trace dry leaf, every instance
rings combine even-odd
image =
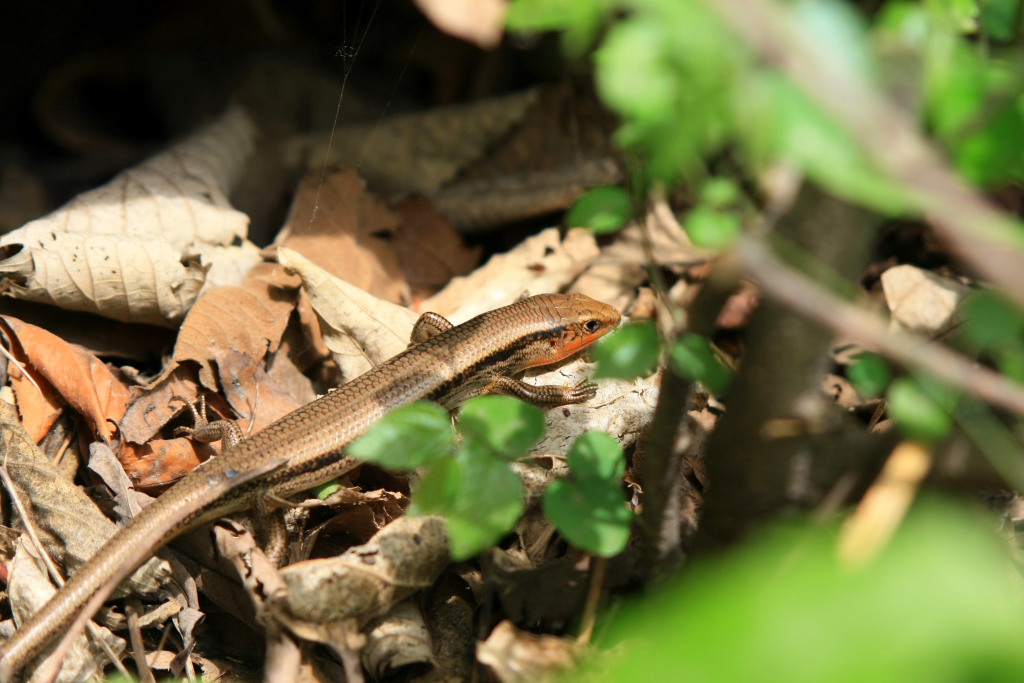
[[[418,315],[405,308],[376,298],[362,290],[336,278],[292,250],[281,248],[278,252],[279,262],[301,277],[314,308],[323,322],[322,328],[324,341],[332,352],[347,381],[362,374],[377,364],[386,360],[407,348],[413,326]]]
[[[257,276],[247,279],[242,287],[222,287],[212,290],[196,302],[181,327],[173,354],[173,361],[178,364],[188,361],[196,362],[200,368],[200,382],[209,391],[219,391],[214,364],[216,358],[232,350],[240,352],[250,358],[253,365],[261,363],[267,354],[276,350],[295,304],[294,292],[282,292],[282,282]]]
[[[297,158],[316,159],[318,165],[324,160],[331,165],[351,165],[359,168],[360,174],[378,191],[392,193],[414,192],[430,194],[452,179],[471,162],[479,158],[498,140],[507,134],[537,97],[535,89],[480,101],[469,104],[437,108],[421,113],[396,116],[369,124],[344,126],[329,136],[320,135],[313,139],[299,139],[291,153]]]
[[[545,680],[575,667],[575,645],[569,639],[546,635],[539,635],[519,630],[511,621],[505,620],[497,625],[485,641],[477,646],[477,660],[488,667],[502,683],[521,683]]]
[[[319,171],[308,173],[300,183],[285,226],[275,243],[298,252],[328,272],[380,298],[395,302],[409,299],[409,290],[394,253],[393,238],[399,224],[399,217],[367,190],[365,184],[352,168],[336,168],[325,174]]]
[[[490,310],[513,302],[526,292],[530,295],[564,290],[598,255],[599,251],[593,234],[588,230],[578,228],[569,231],[563,241],[557,228],[551,228],[525,240],[509,252],[493,256],[488,262],[467,276],[454,279],[445,289],[421,304],[421,311],[433,311],[451,318],[453,322],[463,321]]]
[[[107,441],[114,440],[116,422],[124,413],[129,401],[129,390],[99,359],[79,347],[71,345],[43,329],[7,316],[0,316],[11,338],[16,339],[26,363],[50,383],[58,395],[86,419],[92,433]]]
[[[367,639],[362,654],[363,664],[375,680],[383,680],[408,667],[416,667],[417,672],[435,664],[431,637],[423,613],[416,602],[409,600],[404,600],[393,607],[387,614],[373,621],[364,629]]]
[[[286,567],[279,572],[287,587],[287,593],[271,595],[270,606],[283,618],[315,623],[335,622],[352,619],[363,622],[386,613],[391,606],[420,589],[430,586],[449,562],[449,547],[444,521],[438,517],[402,517],[388,525],[365,544],[351,548],[336,558],[309,560]]]
[[[397,208],[401,218],[394,240],[395,254],[410,285],[414,300],[434,294],[454,277],[467,274],[478,265],[482,247],[467,247],[445,216],[438,212],[430,201],[420,195],[414,195],[402,201]]]
[[[6,276],[13,296],[52,304],[71,310],[91,311],[118,320],[165,324],[181,319],[202,286],[205,270],[196,257],[205,245],[226,245],[245,237],[249,218],[231,208],[226,195],[253,147],[255,127],[241,110],[234,109],[202,131],[165,152],[121,174],[102,187],[82,194],[56,211],[0,238],[0,272]]]
[[[31,510],[42,542],[52,557],[72,572],[81,567],[116,530],[115,525],[103,515],[82,489],[64,478],[44,454],[31,443],[17,421],[17,417],[9,404],[0,401],[0,422],[8,432],[10,440],[6,442],[5,455],[7,468],[23,504]],[[166,562],[153,558],[134,574],[128,584],[131,591],[152,593],[168,576]],[[32,608],[38,608],[42,603],[33,603]]]
[[[972,289],[960,281],[909,265],[892,267],[881,274],[881,282],[895,328],[934,335],[945,331],[952,322],[957,306]]]
[[[471,42],[483,49],[493,49],[498,45],[504,32],[504,21],[508,6],[506,0],[415,0],[416,4],[437,28],[451,35]]]

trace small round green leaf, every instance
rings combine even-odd
[[[573,546],[603,557],[610,557],[622,551],[628,541],[633,515],[626,504],[623,492],[619,486],[602,480],[575,480],[564,479],[551,482],[543,498],[543,508],[548,518]]]
[[[446,459],[431,467],[414,493],[410,514],[440,514],[446,518],[452,557],[457,560],[466,559],[491,546],[512,529],[523,512],[522,486],[520,480],[511,470],[509,464],[495,459],[472,448],[461,448],[455,457]]]
[[[570,227],[586,227],[599,234],[615,232],[624,226],[629,220],[632,214],[631,200],[625,189],[617,186],[605,186],[594,188],[586,192],[567,213],[566,224]]]
[[[953,424],[951,415],[943,406],[944,398],[935,396],[925,390],[921,383],[911,378],[900,378],[893,382],[887,393],[887,408],[896,425],[910,438],[929,443],[938,441],[946,437],[952,429]]]
[[[653,323],[647,321],[628,324],[599,341],[594,350],[594,356],[598,365],[594,376],[598,378],[604,377],[632,379],[650,374],[657,365],[660,347],[657,331]]]
[[[453,447],[454,435],[449,414],[439,405],[425,401],[420,401],[390,412],[347,448],[348,454],[358,459],[376,464],[389,469],[402,470],[415,469],[450,453]]]
[[[848,377],[858,391],[863,397],[872,398],[880,396],[885,390],[891,379],[891,373],[888,365],[884,359],[876,353],[865,352],[856,355],[852,364],[847,368],[846,373]]]
[[[715,394],[723,394],[727,391],[732,379],[732,371],[718,361],[710,344],[706,338],[700,335],[689,333],[679,338],[672,348],[670,358],[677,373],[684,377],[702,382]]]
[[[588,431],[583,434],[575,441],[568,454],[567,461],[575,476],[581,479],[597,479],[606,481],[618,486],[625,469],[622,446],[606,432]]]
[[[729,178],[721,177],[715,177],[707,180],[700,190],[700,198],[702,203],[712,208],[721,209],[731,207],[737,204],[741,196],[740,190],[736,182]]]
[[[510,396],[490,395],[471,399],[464,404],[459,413],[458,429],[465,439],[477,443],[494,457],[512,460],[522,457],[544,435],[545,423],[543,412],[538,408]]]
[[[706,249],[721,250],[730,247],[739,235],[741,230],[740,218],[734,213],[728,212],[705,206],[698,206],[689,212],[684,221],[683,226],[686,232],[695,245]]]

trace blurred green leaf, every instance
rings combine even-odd
[[[522,488],[520,480],[506,464],[473,447],[464,447],[456,454],[436,464],[429,469],[414,493],[409,515],[441,514],[445,517],[451,544],[451,555],[456,560],[466,559],[493,545],[511,530],[523,512]]]
[[[920,379],[906,377],[895,380],[891,385],[886,395],[888,412],[902,432],[910,438],[924,442],[934,442],[945,438],[952,429],[953,424],[950,412],[944,407],[942,398],[926,390]]]
[[[882,395],[891,380],[891,372],[887,362],[880,355],[870,352],[864,352],[856,355],[853,363],[848,366],[846,374],[861,396],[865,398],[874,398]]]
[[[350,445],[347,450],[348,454],[361,460],[396,470],[415,469],[449,453],[453,447],[454,433],[448,412],[438,405],[427,401],[419,402],[393,410],[371,427],[369,431]]]
[[[742,196],[740,188],[733,179],[725,177],[714,177],[708,179],[700,189],[700,202],[714,209],[723,209],[733,207],[738,203]]]
[[[1017,342],[1024,338],[1024,314],[1006,298],[993,290],[978,290],[967,297],[963,304],[961,317],[964,331],[970,341],[979,349],[990,349],[1009,342]]]
[[[697,206],[689,212],[683,222],[683,226],[687,234],[696,246],[708,249],[719,250],[727,249],[734,243],[741,231],[741,225],[739,217],[734,213],[703,206]]]
[[[700,335],[688,333],[678,339],[671,350],[670,358],[677,373],[684,377],[699,381],[705,384],[711,392],[717,395],[723,394],[727,391],[732,379],[732,374],[731,370],[719,362],[708,340]]]
[[[978,6],[976,0],[926,0],[926,7],[935,14],[949,23],[962,33],[973,33],[977,28]]]
[[[460,410],[457,428],[465,440],[474,442],[493,457],[514,460],[526,454],[529,450],[544,435],[545,423],[543,410],[510,396],[490,395],[475,398],[466,402]]]
[[[580,479],[614,482],[617,488],[625,471],[625,464],[622,447],[613,437],[604,432],[588,431],[581,435],[574,443],[567,456],[567,461],[574,475]]]
[[[1003,41],[1012,41],[1017,34],[1021,9],[1021,0],[985,0],[981,6],[980,24],[987,35],[996,40]]]
[[[972,507],[938,501],[924,501],[916,504],[890,544],[873,563],[856,571],[836,561],[835,530],[809,524],[763,533],[723,556],[699,561],[671,585],[627,608],[619,610],[600,645],[613,651],[615,656],[597,658],[581,673],[581,679],[627,683],[668,680],[679,675],[694,683],[726,681],[786,681],[790,683],[941,681],[1019,681],[1024,677],[1024,615],[1017,602],[1021,582],[1014,575],[1004,543],[994,535],[995,520],[980,518]]]
[[[569,211],[565,222],[568,227],[586,227],[598,234],[610,233],[619,230],[628,222],[632,214],[631,200],[627,191],[619,186],[606,186],[589,189]]]
[[[593,354],[598,366],[594,376],[598,378],[604,377],[632,379],[636,377],[649,375],[657,364],[660,351],[660,345],[656,328],[652,322],[646,321],[627,324],[598,342]]]

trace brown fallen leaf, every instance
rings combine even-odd
[[[454,277],[468,274],[478,265],[482,247],[467,247],[446,217],[439,212],[429,200],[419,195],[413,195],[403,200],[396,208],[400,216],[400,221],[395,234],[394,245],[395,254],[408,281],[414,300],[433,295]]]
[[[398,215],[370,193],[353,168],[334,168],[327,173],[311,172],[300,182],[285,226],[275,241],[276,245],[289,248],[301,254],[328,272],[380,298],[394,302],[407,301],[411,296],[391,243],[400,223]]]
[[[498,624],[485,641],[477,646],[477,660],[487,666],[502,683],[522,683],[552,679],[558,674],[574,667],[576,647],[573,642],[565,638],[546,635],[539,635],[520,630],[508,619]]]
[[[100,360],[80,347],[73,346],[45,330],[8,316],[0,316],[10,338],[16,339],[26,363],[52,386],[57,395],[85,418],[92,433],[104,440],[111,441],[115,438],[115,424],[123,415],[130,399],[129,388]]]
[[[391,677],[405,669],[410,673],[434,666],[435,662],[431,637],[422,611],[416,601],[407,599],[398,603],[384,615],[370,622],[364,630],[367,641],[362,653],[362,663],[376,681]]]

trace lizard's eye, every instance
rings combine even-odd
[[[595,319],[589,319],[584,324],[584,329],[589,333],[595,333],[600,329],[601,325],[599,321]]]

